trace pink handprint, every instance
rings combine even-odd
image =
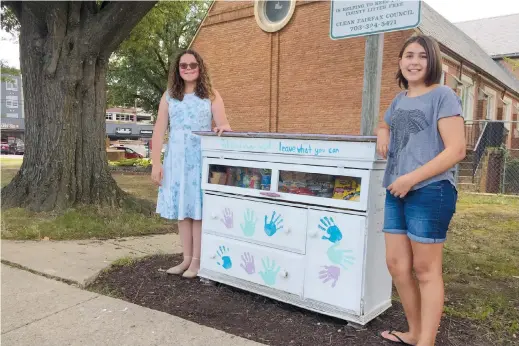
[[[325,283],[329,282],[327,281],[333,280],[331,287],[333,288],[335,287],[337,282],[340,275],[340,268],[335,266],[323,266],[325,269],[319,272],[319,278],[324,281],[321,282]]]
[[[223,212],[223,217],[221,220],[221,221],[225,226],[228,230],[229,229],[233,228],[233,215],[232,211],[228,208],[226,208]]]
[[[255,270],[254,257],[247,252],[247,253],[242,254],[241,258],[242,258],[243,263],[241,263],[241,267],[249,274],[254,274],[255,272]]]

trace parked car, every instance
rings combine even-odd
[[[8,143],[8,142],[4,141],[6,142],[1,142],[1,154],[10,154],[10,147]]]
[[[22,142],[18,142],[14,147],[14,151],[15,155],[24,155],[24,143]]]
[[[111,148],[113,149],[120,150],[124,150],[125,152],[125,159],[143,158],[143,155],[142,155],[138,153],[134,150],[125,146],[121,145],[112,145]]]

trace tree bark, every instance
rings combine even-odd
[[[62,210],[77,204],[95,204],[105,206],[119,207],[127,205],[130,197],[117,186],[108,169],[105,144],[106,73],[109,56],[144,15],[154,6],[155,2],[119,2],[98,6],[96,11],[95,2],[22,2],[16,13],[21,25],[20,43],[21,68],[24,92],[25,122],[25,154],[21,168],[9,185],[2,189],[2,203],[4,207],[24,207],[36,211]]]

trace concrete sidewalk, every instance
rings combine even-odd
[[[85,291],[67,284],[4,265],[2,265],[1,303],[2,307],[1,315],[2,321],[1,333],[2,345],[8,346],[81,345],[137,345],[228,346],[257,346],[261,344],[231,335],[221,331],[199,325],[168,314],[142,307],[120,300]],[[71,250],[68,256],[61,258],[64,262],[73,257]],[[26,255],[33,257],[28,251]]]
[[[90,282],[104,269],[117,259],[125,257],[140,257],[160,253],[178,253],[182,251],[178,234],[164,234],[151,236],[135,237],[107,240],[59,241],[19,241],[1,240],[1,260],[19,265],[33,271],[64,280],[82,287]]]

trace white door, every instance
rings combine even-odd
[[[215,233],[267,246],[299,253],[305,254],[307,209],[275,204],[232,197],[204,194],[203,221],[203,232]]]
[[[292,253],[230,239],[209,234],[203,234],[202,241],[202,254],[201,265],[202,269],[209,270],[254,283],[301,296],[303,291],[304,269],[304,256]]]
[[[325,303],[360,314],[364,257],[365,249],[365,217],[354,215],[315,210],[309,210],[308,219],[308,234],[305,273],[304,298]]]

